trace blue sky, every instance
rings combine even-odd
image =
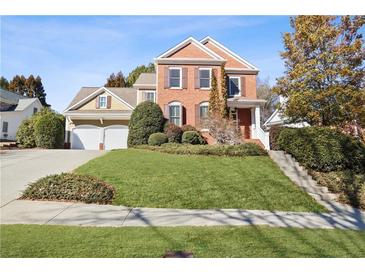
[[[283,16],[5,16],[1,16],[1,74],[9,80],[16,74],[22,74],[26,76],[30,74],[40,75],[47,93],[47,101],[55,110],[62,112],[81,86],[102,86],[109,75],[120,70],[126,75],[137,65],[153,62],[153,58],[190,36],[200,39],[208,35],[214,38],[255,65],[260,69],[259,78],[265,78],[269,77],[272,84],[282,73],[284,68],[278,52],[283,49],[282,40],[282,32],[290,31],[289,17]]]

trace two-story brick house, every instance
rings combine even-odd
[[[159,104],[165,116],[169,121],[178,125],[188,124],[199,127],[201,118],[205,118],[208,113],[212,74],[216,76],[218,89],[222,84],[221,65],[225,68],[227,88],[229,96],[227,103],[231,114],[238,122],[245,140],[260,142],[267,148],[267,137],[260,127],[260,105],[266,101],[257,99],[256,94],[256,77],[259,70],[254,66],[213,39],[208,36],[200,41],[190,37],[155,58],[156,73],[142,73],[132,89],[122,88],[82,88],[65,111],[66,121],[66,143],[71,143],[71,148],[98,149],[109,149],[119,147],[126,147],[127,126],[130,115],[135,106],[142,101],[151,100]],[[204,132],[210,143],[215,142],[208,133]]]

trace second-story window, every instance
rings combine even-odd
[[[199,68],[199,74],[200,88],[203,89],[210,89],[211,87],[211,69],[209,68]]]
[[[144,101],[148,101],[155,102],[155,92],[153,91],[145,91],[144,94]]]
[[[107,96],[99,96],[99,108],[106,108],[107,106]]]
[[[169,87],[172,88],[182,88],[182,69],[180,68],[169,68]]]
[[[235,96],[240,95],[240,78],[238,77],[229,77],[229,95],[231,96]]]

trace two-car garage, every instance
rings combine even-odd
[[[128,126],[124,125],[113,125],[105,127],[100,127],[92,125],[80,125],[73,128],[71,132],[71,149],[97,150],[102,149],[109,150],[114,149],[127,148]]]

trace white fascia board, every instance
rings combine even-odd
[[[114,93],[105,87],[100,87],[92,93],[75,104],[65,110],[64,110],[63,114],[64,113],[69,110],[82,104],[95,97],[100,93],[104,91],[105,92],[106,92],[116,99],[121,102],[127,106],[132,110],[135,108],[132,106]]]
[[[170,49],[165,52],[157,57],[156,59],[167,58],[167,56],[168,56],[176,52],[188,44],[191,43],[195,45],[210,56],[216,60],[224,60],[223,58],[214,52],[192,37],[189,37],[177,45]]]
[[[155,59],[155,62],[159,64],[177,64],[175,65],[182,64],[196,64],[217,65],[221,65],[221,64],[226,62],[226,60],[219,60],[200,58],[161,58],[159,59]]]
[[[259,69],[255,66],[244,59],[237,54],[227,48],[223,45],[219,43],[219,42],[208,36],[199,41],[203,44],[208,41],[210,41],[211,42],[220,49],[230,55],[238,61],[245,65],[248,65],[251,69],[259,71]]]

